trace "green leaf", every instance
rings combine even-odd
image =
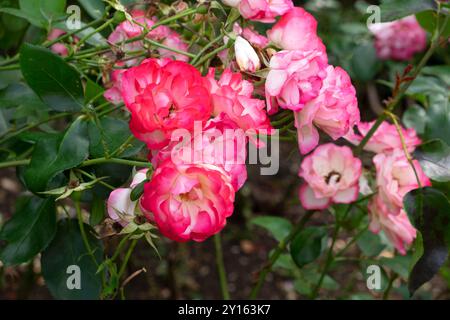
[[[426,139],[440,139],[450,146],[450,112],[449,95],[430,95],[430,105],[427,111],[425,135]]]
[[[52,109],[58,111],[80,111],[83,105],[83,90],[80,76],[76,70],[64,61],[61,57],[42,47],[25,43],[20,50],[20,64],[23,75],[28,84],[43,101]]]
[[[438,15],[436,11],[432,11],[430,10],[428,11],[424,11],[416,14],[416,17],[418,22],[424,29],[432,34],[436,29],[436,23],[438,20]],[[442,37],[446,37],[450,36],[450,24],[447,23],[447,24],[445,28],[442,33]],[[443,15],[439,15],[439,25],[442,26],[445,20],[445,16]]]
[[[290,221],[284,218],[273,216],[261,216],[251,219],[250,223],[254,224],[263,228],[270,232],[273,237],[278,241],[283,240],[290,232],[292,228],[292,225]]]
[[[378,256],[385,247],[385,246],[382,242],[381,244],[380,238],[378,235],[374,234],[368,230],[366,230],[359,238],[356,243],[362,252],[365,256],[370,257]]]
[[[100,104],[106,102],[106,99],[103,97],[97,98],[98,96],[103,94],[105,89],[93,81],[89,79],[88,79],[86,83],[85,90],[85,101],[84,99],[85,104],[86,104],[90,103],[94,98],[98,99],[96,101]]]
[[[321,227],[310,227],[304,229],[295,237],[291,243],[290,248],[291,255],[293,259],[297,266],[301,268],[307,264],[312,262],[318,258],[321,254],[325,245],[327,234],[326,229]]]
[[[136,201],[143,195],[144,191],[144,187],[148,180],[146,179],[134,187],[130,194],[130,197],[131,201]]]
[[[86,28],[76,33],[78,38],[82,38],[88,35],[92,35],[85,42],[93,46],[99,46],[106,45],[108,44],[107,40],[103,37],[101,33],[95,32],[95,29],[92,27],[86,27],[86,22],[85,24],[82,20],[80,23],[81,28]],[[65,21],[61,21],[63,22],[59,22],[54,25],[55,28],[61,29],[67,32],[69,32],[74,31],[68,28]]]
[[[55,235],[56,229],[56,219],[55,204],[53,199],[42,199],[33,196],[26,199],[26,201],[17,207],[16,211],[12,218],[5,223],[0,233],[0,239],[6,241],[6,245],[0,250],[0,260],[7,265],[14,265],[26,262],[30,260],[41,251],[46,248]]]
[[[404,17],[424,11],[436,9],[436,4],[434,0],[383,0],[380,6],[381,14],[381,21],[384,22],[396,20]]]
[[[113,152],[118,148],[132,135],[129,129],[129,126],[127,122],[123,120],[110,117],[102,117],[100,120],[100,127],[93,121],[89,122],[90,153],[92,157],[105,157],[106,151]],[[143,148],[144,144],[136,139],[133,139],[129,147],[125,149],[123,153],[116,155],[122,157],[129,157],[135,155]]]
[[[409,275],[409,267],[411,262],[412,256],[408,255],[404,255],[406,256],[396,256],[392,258],[388,258],[384,257],[380,258],[379,262],[380,261],[382,265],[387,267],[398,274],[400,276],[405,279],[407,279]]]
[[[66,4],[66,0],[19,0],[20,10],[26,19],[32,24],[38,27],[43,28],[48,27],[50,23],[58,19],[62,18],[65,14]]]
[[[105,206],[105,200],[97,197],[94,197],[92,203],[90,215],[89,222],[91,226],[95,226],[102,222],[105,216],[106,209]]]
[[[93,261],[86,248],[81,235],[77,220],[72,219],[70,220],[65,219],[59,222],[57,232],[55,237],[47,249],[43,252],[41,260],[42,266],[42,273],[45,280],[46,284],[54,298],[71,300],[80,299],[86,299],[90,300],[99,298],[101,290],[101,274],[96,274],[98,264],[100,264],[103,256],[103,247],[101,242],[93,236],[93,231],[88,225],[84,225],[87,233],[87,239],[93,251],[97,264]],[[67,268],[71,266],[78,266],[81,274],[80,282],[81,288],[70,290],[67,285],[72,283],[69,278],[73,274]]]
[[[402,121],[407,128],[414,128],[417,133],[419,134],[423,134],[425,130],[426,120],[426,112],[423,108],[418,105],[415,104],[408,108],[404,113],[402,119]]]
[[[423,240],[423,254],[419,259],[412,269],[409,280],[408,286],[411,296],[420,287],[434,276],[445,262],[448,256],[448,246],[450,243],[450,203],[443,193],[435,189],[427,187],[422,189],[417,189],[410,192],[404,197],[404,207],[409,216],[412,223],[421,233]]]
[[[424,172],[427,176],[433,180],[441,182],[445,182],[450,181],[450,147],[446,143],[441,140],[433,140],[421,145],[415,152],[414,155],[417,160],[419,160],[421,166]]]
[[[87,131],[87,123],[81,116],[72,123],[63,136],[57,135],[45,140],[38,141],[32,155],[31,161],[24,174],[24,178],[27,186],[33,193],[46,191],[50,180],[59,173],[65,170],[75,167],[84,161],[88,156],[89,143]]]
[[[78,1],[88,13],[92,18],[97,19],[102,17],[104,13],[105,9],[104,1],[100,0],[78,0]]]
[[[379,70],[381,64],[377,57],[375,48],[372,43],[367,43],[359,46],[355,49],[351,61],[352,74],[354,75],[355,79],[362,81],[368,81],[373,79]]]
[[[446,65],[437,65],[433,66],[427,66],[422,69],[421,73],[425,75],[428,75],[436,77],[440,79],[446,86],[450,86],[450,66]]]

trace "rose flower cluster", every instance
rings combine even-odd
[[[146,143],[154,172],[138,171],[129,188],[121,188],[112,192],[108,202],[109,217],[125,225],[132,219],[136,210],[157,226],[163,235],[176,241],[202,241],[221,230],[225,226],[227,218],[233,213],[235,194],[246,181],[246,144],[250,142],[258,147],[262,144],[258,138],[260,134],[270,135],[273,131],[268,117],[282,109],[293,112],[300,154],[305,155],[298,174],[304,181],[300,187],[299,200],[306,210],[323,210],[335,203],[352,203],[358,199],[363,168],[361,160],[354,156],[351,148],[330,143],[319,144],[321,132],[329,140],[345,139],[350,144],[358,144],[374,124],[361,122],[355,89],[347,72],[338,66],[329,65],[326,48],[317,32],[317,22],[313,16],[288,0],[228,0],[222,2],[236,8],[245,19],[266,23],[275,23],[265,36],[259,34],[250,26],[242,27],[235,22],[233,32],[224,37],[224,42],[234,41],[234,58],[230,62],[231,48],[220,52],[217,57],[224,63],[224,68],[210,68],[205,76],[189,63],[186,55],[158,48],[159,57],[143,60],[127,59],[115,62],[123,69],[116,69],[111,75],[112,85],[104,96],[113,103],[123,102],[131,115],[130,128],[135,137]],[[410,244],[416,233],[403,208],[402,199],[406,193],[418,187],[431,184],[417,162],[414,162],[416,176],[402,149],[402,142],[395,126],[384,122],[365,146],[365,150],[376,153],[373,160],[376,170],[376,189],[369,203],[370,229],[376,233],[382,229],[400,253],[405,253],[405,245]],[[109,42],[125,51],[142,50],[142,40],[132,42],[126,41],[142,34],[145,26],[150,30],[145,37],[181,52],[189,49],[178,33],[165,26],[152,27],[156,22],[156,18],[148,19],[141,11],[133,11],[133,22],[127,21],[120,24],[109,37]],[[270,45],[267,51],[270,58],[267,75],[263,88],[257,88],[237,70],[253,73],[262,67],[259,53]],[[409,153],[421,142],[415,131],[402,129]],[[143,196],[137,201],[131,201],[130,195],[132,188],[145,181]],[[256,94],[265,96],[265,100],[256,98]]]

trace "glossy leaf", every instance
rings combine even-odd
[[[261,217],[256,217],[251,220],[251,223],[259,226],[265,229],[270,232],[273,237],[278,241],[282,240],[288,235],[292,228],[292,224],[287,219],[279,217],[271,216],[259,216]]]
[[[104,1],[100,0],[78,0],[78,1],[88,13],[92,18],[97,19],[102,17],[104,13],[105,9]]]
[[[321,254],[325,246],[324,244],[327,234],[326,229],[318,227],[310,227],[304,229],[295,237],[291,243],[290,248],[291,255],[293,259],[297,266],[301,268],[307,264],[312,262],[318,258]]]
[[[24,177],[27,187],[33,192],[39,192],[46,191],[50,180],[57,174],[65,170],[75,167],[85,160],[88,156],[89,143],[87,131],[87,124],[85,120],[80,117],[68,128],[64,135],[56,135],[47,139],[38,141],[32,155],[31,161],[25,172]]]
[[[122,120],[109,117],[102,117],[98,126],[94,120],[89,123],[90,153],[92,157],[103,157],[107,152],[112,153],[118,148],[122,146],[131,135],[128,123]],[[116,156],[123,157],[129,157],[134,155],[140,151],[143,148],[144,144],[136,139],[133,139],[121,154],[116,154]]]
[[[424,11],[436,9],[436,4],[434,0],[383,0],[380,5],[381,17],[382,22],[391,21]]]
[[[411,272],[408,285],[411,296],[420,287],[425,283],[432,279],[446,260],[448,255],[448,245],[450,242],[450,204],[444,193],[432,188],[423,188],[422,190],[418,189],[410,192],[404,197],[404,206],[413,224],[421,233],[423,240],[423,255],[418,259]]]
[[[36,94],[52,109],[58,111],[79,111],[83,105],[83,90],[79,74],[75,69],[64,61],[61,57],[42,47],[29,44],[24,44],[20,52],[20,65],[24,78]]]
[[[87,250],[83,241],[77,220],[70,220],[66,219],[58,222],[58,229],[55,237],[47,249],[43,252],[41,260],[42,267],[42,271],[46,284],[54,298],[59,299],[86,299],[90,300],[99,298],[101,291],[101,273],[97,274],[97,265],[101,263],[103,252],[103,247],[101,242],[93,236],[93,231],[88,225],[84,225],[87,232],[87,239],[93,251],[97,264],[92,259]],[[72,265],[79,268],[80,274],[80,289],[74,289],[70,290],[68,287],[72,282],[70,277],[76,272],[69,269]]]
[[[56,230],[56,215],[54,198],[42,199],[34,196],[28,198],[20,205],[16,209],[16,211],[12,218],[5,223],[0,233],[0,239],[5,241],[6,245],[0,250],[0,260],[7,265],[14,265],[26,262],[30,260],[48,246],[55,234]]]
[[[427,176],[433,180],[441,182],[445,182],[450,181],[450,147],[446,143],[441,140],[432,140],[422,145],[416,150],[414,155],[416,159],[420,162],[422,168]]]

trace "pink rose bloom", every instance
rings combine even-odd
[[[234,207],[235,191],[227,174],[218,167],[211,165],[175,165],[171,160],[166,160],[158,166],[154,173],[152,180],[145,185],[142,201],[142,207],[153,214],[151,220],[155,222],[162,234],[171,239],[180,242],[192,240],[200,242],[222,230],[226,223],[226,218],[233,213]]]
[[[319,139],[319,134],[317,128],[319,128],[328,134],[334,141],[341,137],[345,136],[360,119],[360,115],[356,95],[356,91],[352,84],[349,76],[341,67],[327,66],[327,76],[323,81],[323,85],[320,91],[319,96],[307,103],[301,111],[294,112],[298,134],[299,149],[302,154],[306,154],[312,150],[318,145]]]
[[[379,153],[390,153],[394,150],[398,149],[402,149],[402,143],[395,125],[389,123],[384,121],[369,140],[367,144],[364,146],[364,150]],[[345,138],[350,142],[356,145],[360,143],[370,130],[376,121],[370,122],[360,122],[357,126],[359,134],[355,133],[352,129]],[[417,136],[416,131],[412,128],[406,129],[402,128],[402,134],[405,140],[408,152],[412,153],[417,146],[421,144],[421,139]]]
[[[300,51],[296,50],[291,51],[283,50],[273,55],[270,61],[270,71],[267,77],[265,86],[269,115],[277,111],[277,104],[283,108],[298,111],[302,109],[306,103],[317,97],[322,87],[323,81],[327,74],[328,59],[325,50]]]
[[[406,194],[412,190],[419,188],[419,186],[415,174],[402,149],[396,149],[389,155],[382,153],[376,155],[373,159],[377,173],[376,182],[379,189],[378,194],[380,198],[385,204],[389,212],[393,214],[398,214],[403,207],[403,199]],[[421,166],[417,160],[413,160],[413,163],[423,188],[432,184],[431,183],[422,170]]]
[[[427,41],[426,32],[421,28],[414,15],[412,15],[396,21],[384,23],[375,23],[369,26],[369,30],[375,35],[375,46],[378,58],[385,60],[390,59],[403,61],[412,59],[415,53],[421,52],[426,49]]]
[[[131,201],[130,196],[133,189],[135,187],[146,179],[146,176],[148,169],[142,169],[136,173],[130,185],[130,187],[126,188],[119,188],[112,191],[109,196],[107,203],[107,210],[109,217],[113,220],[119,222],[123,226],[125,226],[135,218],[138,207],[137,207],[139,201],[139,207],[140,209],[140,200],[138,201]]]
[[[174,31],[171,31],[164,39],[162,43],[164,45],[171,48],[186,52],[188,49],[188,44],[184,42],[179,34]],[[188,62],[189,61],[189,57],[185,55],[178,53],[173,52],[173,51],[162,48],[158,48],[158,51],[160,55],[160,57],[165,58],[171,58],[176,60]]]
[[[402,255],[406,254],[405,246],[412,243],[416,236],[416,229],[412,226],[406,213],[402,208],[399,213],[395,215],[389,213],[383,201],[379,196],[375,196],[369,203],[368,207],[370,220],[369,230],[376,234],[383,230],[389,240],[393,245]]]
[[[293,6],[292,0],[241,0],[238,7],[240,12],[242,16],[246,19],[267,23],[271,23],[275,21],[275,17],[282,15],[289,11]]]
[[[251,82],[242,79],[241,73],[232,73],[229,69],[225,69],[219,80],[215,80],[214,73],[215,69],[211,68],[206,78],[206,82],[212,97],[213,111],[213,115],[220,115],[220,113],[224,113],[239,127],[247,133],[255,133],[267,134],[271,134],[273,129],[271,125],[265,109],[265,101],[252,98],[254,88]],[[250,136],[251,141],[259,145],[255,137]]]
[[[123,101],[121,93],[122,77],[123,73],[127,70],[123,69],[116,69],[111,72],[111,79],[112,85],[109,89],[105,90],[104,97],[106,100],[114,104],[119,104]]]
[[[317,35],[317,22],[314,17],[302,8],[298,7],[294,7],[281,17],[281,18],[267,33],[269,40],[279,47],[285,50],[299,50],[303,51],[318,50],[322,50],[323,45],[321,40]]]
[[[303,207],[308,210],[318,210],[327,208],[333,203],[350,203],[354,201],[358,198],[359,190],[359,180],[362,170],[362,163],[358,158],[354,157],[350,148],[346,146],[339,146],[329,143],[317,147],[314,152],[304,158],[299,171],[299,176],[303,178],[305,182],[300,188],[299,193],[299,198]]]
[[[65,44],[61,43],[55,43],[50,47],[51,51],[63,57],[66,57],[69,53],[68,48]],[[52,29],[47,38],[48,41],[52,41],[66,34],[65,30],[55,28],[53,29]],[[74,42],[78,42],[79,38],[75,36],[73,36]]]
[[[204,164],[218,166],[227,173],[235,190],[238,191],[243,185],[247,178],[247,173],[245,164],[246,158],[246,137],[244,131],[236,126],[236,125],[226,114],[222,113],[218,116],[208,121],[203,128],[195,126],[193,134],[181,131],[173,133],[171,143],[164,148],[150,155],[152,163],[156,169],[161,163],[170,158],[173,163],[177,165],[200,165]]]
[[[120,23],[108,38],[109,43],[119,44],[133,38],[141,35],[144,31],[143,25],[150,29],[157,22],[156,18],[150,19],[146,18],[144,12],[140,10],[136,10],[132,12],[132,17],[137,23],[126,21]],[[183,51],[187,50],[188,46],[177,33],[166,26],[162,25],[157,27],[149,32],[146,37],[151,40],[158,41],[169,47]],[[157,48],[161,58],[167,57],[183,61],[188,61],[190,57],[162,48]],[[143,50],[144,46],[142,41],[137,41],[124,44],[124,51],[129,52]],[[131,66],[137,63],[136,59],[126,60],[126,66]]]
[[[179,61],[148,59],[138,66],[129,69],[122,74],[121,94],[127,107],[131,113],[130,129],[135,136],[146,143],[149,149],[161,149],[169,143],[172,132],[177,129],[182,128],[189,130],[193,129],[195,121],[205,121],[209,119],[211,112],[211,108],[209,90],[205,87],[203,78],[197,69],[187,63]]]
[[[254,30],[252,26],[244,28],[243,28],[237,23],[235,23],[233,27],[233,32],[237,35],[239,35],[246,39],[249,43],[256,47],[261,49],[266,47],[268,45],[269,41],[266,36],[261,35],[256,31]]]

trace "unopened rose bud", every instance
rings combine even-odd
[[[236,7],[240,4],[241,0],[223,0],[222,2],[226,5],[232,7]]]
[[[254,72],[260,69],[260,60],[256,52],[249,42],[242,37],[238,36],[236,39],[234,46],[237,63],[241,71],[247,71]]]

